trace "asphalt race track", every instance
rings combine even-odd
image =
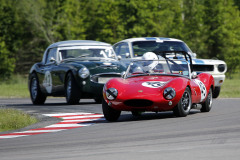
[[[45,159],[68,160],[158,160],[170,160],[174,159],[181,160],[236,160],[240,159],[240,99],[214,99],[212,110],[208,113],[202,113],[197,110],[192,110],[189,116],[182,118],[177,118],[173,116],[172,112],[152,113],[146,113],[139,117],[134,117],[128,112],[123,113],[118,122],[110,123],[104,120],[100,122],[90,126],[66,130],[58,132],[27,136],[8,139],[0,139],[0,160],[41,160]],[[95,104],[93,100],[85,100],[81,101],[80,105],[65,105],[65,98],[52,98],[47,100],[45,105],[33,106],[29,99],[0,99],[0,105],[12,108],[17,108],[26,111],[39,117],[42,121],[39,123],[21,130],[26,130],[34,128],[39,128],[56,123],[60,120],[59,119],[46,117],[42,114],[67,113],[85,112],[96,113],[102,113],[100,104]]]

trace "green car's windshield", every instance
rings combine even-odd
[[[125,76],[126,74],[125,78],[136,76],[153,75],[169,75],[180,76],[189,77],[190,73],[190,67],[188,62],[183,60],[165,59],[167,60],[161,59],[163,60],[140,60],[131,62],[127,70]]]
[[[132,46],[133,46],[134,57],[141,57],[144,53],[149,52],[173,51],[179,51],[192,52],[186,44],[182,42],[174,41],[165,41],[161,42],[153,41],[135,41],[137,42],[133,42]]]
[[[92,46],[82,46],[80,47],[64,47],[59,49],[60,57],[61,61],[62,60],[70,58],[114,58],[115,60],[116,56],[112,48],[110,47]]]

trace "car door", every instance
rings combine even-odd
[[[44,63],[40,68],[41,74],[39,79],[42,80],[39,82],[42,88],[43,92],[48,95],[51,95],[55,92],[54,87],[55,86],[54,84],[56,80],[56,75],[54,71],[57,67],[57,55],[56,53],[57,49],[55,48],[50,48],[49,50],[48,48],[45,59],[43,63]]]

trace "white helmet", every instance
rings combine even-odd
[[[158,62],[159,61],[155,61],[158,60],[158,57],[155,53],[151,52],[147,52],[143,54],[142,59],[143,60],[148,60],[149,62],[150,63],[145,63],[145,65],[143,67],[144,71],[149,71],[153,69],[153,68],[157,66]],[[149,61],[151,60],[156,60],[154,61]]]

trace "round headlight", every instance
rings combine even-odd
[[[116,98],[118,94],[118,93],[117,89],[113,88],[110,88],[106,90],[106,96],[108,100],[112,100],[116,99]]]
[[[169,87],[165,89],[163,95],[165,99],[169,100],[173,99],[176,95],[176,93],[174,89],[170,87]]]
[[[218,71],[220,72],[224,72],[225,70],[225,65],[224,64],[220,64],[219,66],[218,64]]]
[[[82,68],[78,71],[78,75],[82,78],[84,79],[88,77],[90,74],[89,70],[85,67],[83,68]]]

